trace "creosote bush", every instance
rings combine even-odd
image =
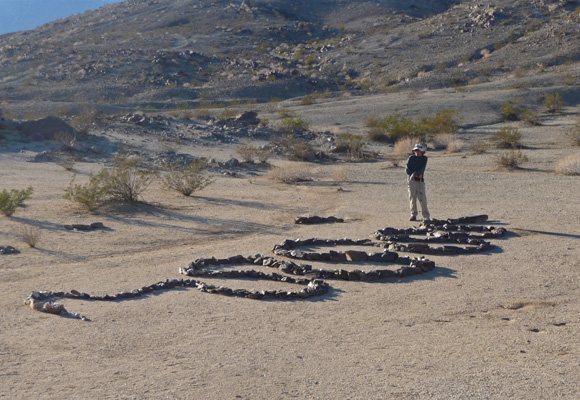
[[[490,138],[490,142],[494,143],[498,148],[511,148],[513,149],[521,147],[520,141],[522,136],[518,128],[510,127],[504,127],[498,131],[495,135]]]
[[[502,106],[502,110],[501,114],[506,120],[511,121],[519,121],[523,113],[527,111],[526,107],[522,106],[520,98],[512,101],[506,101]]]
[[[30,188],[20,190],[12,189],[9,191],[5,188],[0,194],[0,210],[4,215],[9,217],[12,216],[18,207],[24,207],[24,201],[28,199],[32,195],[33,191],[32,187],[28,187]]]
[[[546,109],[546,112],[551,113],[558,113],[562,111],[563,107],[563,100],[562,96],[558,93],[557,92],[546,96],[543,101],[543,104]]]
[[[495,160],[497,165],[504,168],[513,169],[517,168],[523,163],[528,161],[528,157],[526,155],[522,154],[520,150],[511,149],[511,150],[505,152],[497,156]]]
[[[284,136],[272,138],[273,145],[281,147],[287,155],[289,159],[297,161],[308,161],[312,160],[315,156],[315,152],[313,147],[310,143],[303,139],[298,137],[293,134],[285,134]]]
[[[101,174],[94,176],[91,175],[88,182],[83,185],[79,184],[75,184],[76,175],[74,176],[69,185],[65,190],[64,198],[68,200],[73,201],[79,204],[89,211],[94,211],[106,201],[108,194],[106,184]]]
[[[280,114],[281,119],[280,124],[281,129],[286,133],[291,133],[297,131],[307,130],[309,126],[308,122],[304,120],[301,116],[297,114],[293,111],[282,110]]]
[[[156,171],[142,163],[139,157],[135,157],[123,155],[119,155],[113,161],[113,167],[108,169],[104,167],[96,176],[91,176],[86,184],[82,185],[74,183],[74,178],[65,190],[65,199],[71,200],[80,204],[88,210],[93,211],[107,201],[116,201],[134,203],[138,202],[142,194],[158,175]]]
[[[188,165],[185,165],[181,162],[174,162],[166,164],[167,172],[163,173],[161,178],[164,186],[169,189],[176,191],[185,196],[189,196],[194,192],[203,189],[213,182],[205,173],[206,165],[203,160],[195,160]]]
[[[425,139],[429,136],[435,136],[441,134],[455,134],[459,126],[457,120],[459,112],[456,110],[445,110],[437,112],[435,116],[429,117],[423,117],[417,121],[402,117],[396,114],[389,115],[381,120],[377,121],[376,117],[373,117],[367,121],[368,133],[369,140],[392,143],[401,138],[409,136],[414,136]]]
[[[103,169],[99,174],[105,183],[108,197],[114,200],[131,203],[136,203],[140,200],[141,195],[149,186],[157,176],[156,171],[149,167],[144,165],[139,157],[120,155],[113,160],[113,167],[109,169]]]

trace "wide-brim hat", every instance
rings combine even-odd
[[[426,152],[425,151],[424,147],[420,144],[416,144],[413,148],[412,151],[416,151],[417,150],[422,152]]]

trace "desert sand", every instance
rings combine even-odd
[[[556,176],[553,164],[571,152],[565,130],[577,119],[577,109],[567,108],[563,114],[544,117],[541,127],[520,126],[528,162],[516,170],[498,169],[493,161],[499,150],[470,155],[468,144],[477,138],[486,138],[506,123],[481,125],[460,133],[466,141],[462,152],[428,151],[427,191],[432,217],[441,219],[480,214],[489,214],[489,224],[508,229],[506,237],[491,240],[498,248],[487,254],[427,257],[437,263],[434,271],[420,276],[374,282],[328,281],[332,288],[327,295],[302,301],[263,301],[220,296],[182,288],[127,301],[100,302],[66,299],[61,301],[69,312],[85,314],[91,322],[36,312],[23,304],[33,290],[77,290],[97,295],[112,294],[180,276],[178,269],[198,258],[271,253],[272,247],[287,238],[365,238],[385,227],[410,227],[404,170],[383,159],[371,163],[305,164],[314,180],[294,185],[271,182],[265,169],[244,177],[215,176],[215,183],[187,198],[153,185],[144,193],[146,204],[105,208],[92,215],[61,197],[73,174],[53,163],[30,163],[33,151],[0,151],[0,187],[35,189],[32,198],[12,218],[0,217],[0,245],[17,247],[21,254],[0,256],[0,398],[15,399],[551,399],[577,399],[580,386],[579,212],[580,187],[577,176]],[[301,111],[313,126],[336,126],[361,132],[364,116],[382,108],[381,100],[404,106],[403,102],[384,97],[345,101]],[[442,99],[464,105],[465,124],[489,117],[492,108],[483,94],[422,93],[426,103]],[[37,225],[43,232],[36,248],[27,248],[13,233],[21,225]],[[294,217],[309,215],[344,217],[345,223],[295,226]],[[235,146],[181,150],[213,155],[224,160],[235,155]],[[63,224],[103,222],[106,229],[84,232],[63,230]],[[227,287],[285,288],[277,283],[229,281]],[[101,167],[93,163],[76,163],[74,172],[79,180]],[[272,158],[274,167],[298,164]],[[377,266],[365,262],[358,268],[371,269]],[[503,91],[485,95],[497,99]],[[332,268],[353,268],[336,263]]]

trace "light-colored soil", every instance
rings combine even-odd
[[[565,132],[577,115],[569,109],[566,114],[545,120],[543,127],[520,126],[530,161],[514,172],[498,169],[493,162],[497,149],[481,155],[469,155],[468,143],[478,137],[488,137],[498,126],[479,127],[465,133],[466,144],[462,153],[428,152],[427,190],[432,216],[440,219],[488,213],[492,224],[507,228],[509,235],[492,241],[499,249],[487,254],[448,257],[428,256],[437,263],[436,271],[417,277],[375,283],[332,281],[329,295],[305,301],[259,301],[206,294],[193,289],[172,290],[137,299],[117,302],[61,301],[70,312],[86,314],[90,322],[35,312],[22,304],[32,290],[77,290],[99,295],[131,290],[169,278],[181,278],[177,269],[200,257],[269,254],[273,246],[286,238],[366,238],[379,228],[409,226],[404,170],[385,161],[334,165],[306,164],[315,180],[294,186],[270,182],[264,172],[242,178],[217,176],[214,184],[187,199],[153,185],[144,195],[148,205],[108,208],[91,215],[61,198],[73,175],[54,164],[28,162],[30,153],[0,152],[0,188],[34,188],[34,196],[12,218],[0,217],[0,244],[18,247],[23,253],[0,257],[0,398],[13,399],[433,399],[575,399],[580,388],[580,304],[579,291],[580,227],[578,177],[554,175],[553,164],[570,152]],[[36,249],[28,248],[12,234],[22,224],[39,226],[43,234]],[[292,224],[295,217],[305,215],[344,217],[346,223],[308,226]],[[107,229],[90,232],[65,231],[63,224],[103,222]],[[75,171],[79,180],[100,167],[95,164],[76,164]],[[308,116],[314,125],[332,125],[332,115]],[[225,286],[252,287],[252,282],[233,282]],[[336,183],[331,177],[346,174],[348,180]],[[286,165],[290,162],[273,160],[274,165]],[[340,111],[333,121],[345,117]]]

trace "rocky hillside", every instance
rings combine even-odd
[[[580,3],[576,1],[524,0],[473,1],[431,0],[378,0],[370,1],[339,0],[301,1],[279,0],[129,0],[51,23],[34,30],[0,36],[0,102],[43,102],[161,108],[190,107],[204,101],[266,101],[322,93],[329,97],[334,93],[362,94],[447,87],[463,88],[491,81],[510,79],[517,85],[536,85],[535,79],[543,74],[542,85],[566,85],[575,92],[579,80],[574,68],[580,58]]]

